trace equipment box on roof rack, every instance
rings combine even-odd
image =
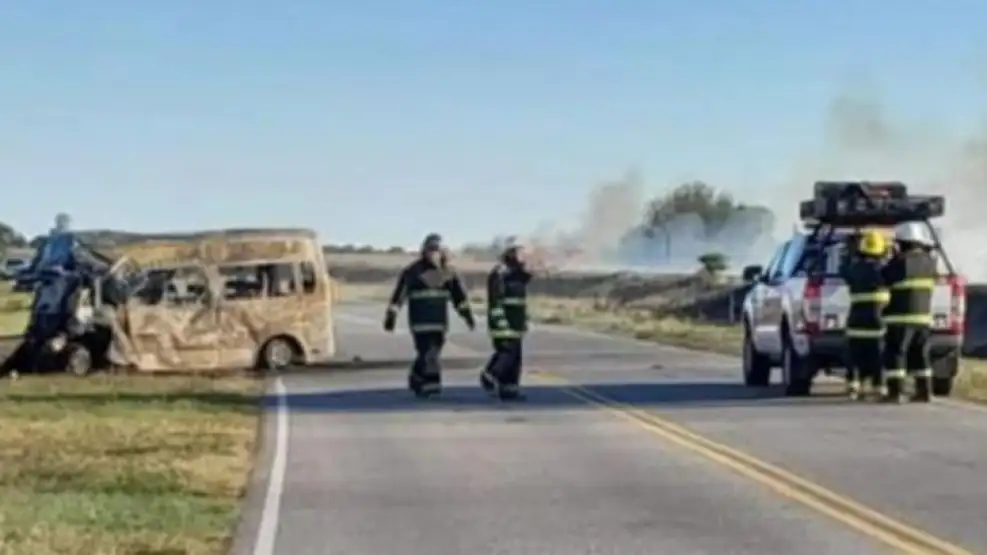
[[[855,226],[880,225],[892,226],[905,221],[922,220],[943,217],[945,210],[945,199],[941,196],[909,196],[905,185],[898,183],[890,183],[816,182],[814,190],[816,198],[800,203],[800,219],[836,225]]]

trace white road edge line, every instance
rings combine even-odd
[[[261,518],[254,546],[253,555],[274,555],[276,546],[277,534],[280,521],[280,511],[286,473],[287,464],[289,427],[288,423],[289,411],[286,387],[281,377],[276,377],[273,384],[274,392],[277,400],[275,417],[276,421],[275,444],[273,458],[264,503],[262,507]]]

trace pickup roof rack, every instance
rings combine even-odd
[[[911,221],[923,222],[933,240],[936,251],[940,253],[950,275],[955,275],[955,270],[944,251],[936,229],[931,225],[930,220],[945,215],[945,199],[941,196],[926,196],[908,195],[907,186],[902,182],[820,181],[814,185],[814,199],[800,203],[800,218],[812,228],[807,241],[818,254],[824,252],[825,248],[840,242],[832,237],[837,228],[856,228],[856,234],[864,227],[876,226],[889,227]],[[817,256],[814,260],[803,261],[803,265],[810,274],[817,270],[822,258]]]

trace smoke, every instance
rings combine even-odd
[[[648,233],[640,227],[649,199],[643,177],[636,171],[592,189],[586,200],[586,207],[576,227],[566,230],[547,224],[525,239],[559,267],[665,268],[672,272],[695,268],[698,256],[713,251],[727,254],[734,269],[746,263],[763,263],[797,220],[798,203],[810,197],[815,180],[853,179],[903,181],[915,194],[938,194],[946,197],[946,216],[932,223],[939,229],[950,260],[972,281],[987,281],[987,142],[987,120],[966,133],[935,122],[912,120],[891,114],[878,96],[839,94],[823,109],[823,132],[816,146],[782,167],[782,176],[766,197],[771,199],[769,206],[735,211],[719,229],[709,229],[697,214],[681,214],[662,228]],[[739,193],[739,202],[748,201]]]
[[[796,162],[787,186],[779,188],[779,202],[785,203],[783,214],[794,214],[792,209],[801,198],[806,196],[814,180],[848,178],[903,181],[914,194],[937,194],[946,197],[946,216],[932,223],[940,228],[947,253],[956,267],[974,281],[987,280],[987,219],[982,215],[987,199],[987,129],[983,125],[966,132],[933,122],[915,121],[892,115],[878,98],[844,95],[831,102],[825,114],[823,139],[817,152],[813,152]]]
[[[550,266],[567,269],[653,270],[688,272],[696,270],[701,255],[713,252],[724,253],[735,267],[748,262],[760,262],[771,253],[776,244],[772,234],[775,218],[768,208],[755,206],[733,210],[712,228],[698,213],[683,213],[676,215],[659,228],[645,228],[643,224],[651,198],[645,192],[645,181],[639,172],[631,171],[620,179],[597,186],[587,195],[585,207],[576,226],[567,230],[546,224],[523,240],[534,245],[543,260]]]

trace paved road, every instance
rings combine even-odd
[[[547,555],[613,554],[618,555],[765,554],[987,553],[987,411],[953,405],[891,407],[848,403],[834,396],[794,401],[737,386],[737,363],[729,358],[657,346],[558,327],[538,327],[528,342],[529,401],[504,405],[486,398],[476,387],[476,370],[487,345],[482,333],[459,330],[450,337],[445,393],[441,401],[415,402],[404,389],[404,373],[393,369],[289,374],[283,378],[289,414],[280,438],[286,442],[286,457],[278,461],[277,417],[268,418],[261,462],[234,550],[237,555],[409,555],[518,554]],[[379,333],[380,307],[348,306],[340,313],[341,340],[349,355],[387,364],[408,357],[409,338]],[[254,540],[276,529],[276,542],[257,551]]]

